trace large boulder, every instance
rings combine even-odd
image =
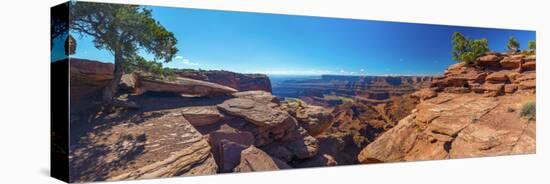
[[[330,109],[325,108],[320,106],[309,105],[304,102],[300,100],[289,100],[284,102],[281,106],[285,110],[294,117],[295,117],[298,122],[300,126],[307,130],[310,136],[315,136],[321,133],[332,125],[334,117],[333,116]]]
[[[212,124],[217,122],[222,119],[223,119],[224,116],[220,113],[216,106],[194,106],[190,107],[185,107],[181,109],[181,112],[184,117],[194,126],[203,126]]]
[[[307,134],[306,130],[299,126],[295,118],[288,114],[286,111],[282,110],[279,104],[266,101],[268,98],[264,95],[256,96],[259,98],[254,98],[254,95],[247,95],[236,98],[229,99],[218,105],[219,110],[231,116],[241,118],[252,125],[246,129],[255,135],[255,146],[260,147],[271,144],[278,144],[282,145],[290,151],[293,155],[293,157],[302,158],[312,157],[317,153],[318,148],[316,139]]]
[[[209,142],[212,148],[212,151],[220,172],[231,172],[240,163],[240,159],[241,152],[250,146],[254,144],[254,137],[251,133],[247,132],[243,132],[227,128],[209,133]]]
[[[229,96],[238,91],[234,89],[229,87],[214,83],[203,81],[186,78],[177,77],[176,79],[172,80],[163,80],[157,79],[150,77],[140,76],[137,83],[136,87],[136,91],[139,95],[148,91],[159,92],[177,93],[192,96]]]
[[[234,98],[225,101],[221,104],[217,105],[219,109],[224,112],[231,115],[243,118],[248,121],[260,127],[271,127],[283,124],[291,124],[297,120],[292,117],[286,112],[276,108],[272,108],[277,104],[269,103],[265,102],[247,98]]]
[[[257,148],[252,145],[241,152],[240,159],[240,163],[234,168],[234,172],[243,172],[262,171],[266,171],[277,170],[287,168],[291,168],[283,162],[279,161],[275,161],[275,159],[270,157],[268,154]]]

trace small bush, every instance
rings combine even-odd
[[[514,112],[517,111],[512,107],[508,107],[507,110],[507,112],[511,112],[509,113]]]
[[[522,104],[520,115],[520,116],[528,119],[529,120],[536,120],[536,102],[534,101],[529,101]]]
[[[478,57],[482,55],[486,52],[490,51],[488,44],[488,40],[486,39],[472,40],[458,32],[455,32],[452,36],[453,49],[452,53],[453,59],[459,62],[464,62],[467,64],[471,64]]]

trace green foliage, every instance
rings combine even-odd
[[[529,101],[522,104],[520,115],[522,117],[524,117],[530,120],[536,120],[536,102],[534,101]]]
[[[536,51],[536,41],[534,40],[530,40],[528,43],[528,48],[532,51]]]
[[[141,57],[137,54],[142,51],[154,56],[154,60],[164,60],[164,62],[170,62],[178,51],[176,46],[177,41],[173,34],[165,29],[159,22],[152,18],[151,10],[135,5],[113,4],[71,1],[69,15],[69,29],[71,33],[77,33],[93,37],[94,46],[99,49],[104,49],[109,51],[113,54],[115,67],[113,74],[114,78],[105,87],[103,91],[103,100],[108,103],[112,102],[117,91],[119,82],[127,65],[134,59]],[[152,73],[164,73],[162,66],[137,61],[139,62],[136,66],[144,67]]]
[[[518,41],[512,36],[511,36],[508,41],[506,48],[507,48],[509,52],[514,53],[518,51],[520,47],[520,45]]]
[[[133,58],[137,53],[141,49],[155,56],[155,59],[164,59],[165,62],[170,62],[178,51],[175,47],[177,41],[173,34],[165,29],[159,22],[153,19],[150,10],[134,5],[112,4],[84,2],[72,2],[70,14],[70,30],[83,34],[91,35],[96,48],[110,50],[115,56],[118,55],[125,59]]]
[[[488,40],[484,39],[472,40],[458,32],[455,32],[452,36],[453,49],[452,54],[453,60],[460,62],[464,62],[468,64],[472,63],[478,57],[489,51],[488,44]]]
[[[176,76],[175,73],[175,69],[168,68],[164,67],[163,66],[161,62],[152,61],[148,61],[141,57],[134,57],[136,58],[132,59],[125,63],[124,67],[125,71],[125,73],[138,72],[143,74],[152,76],[156,78],[172,80],[174,80]]]

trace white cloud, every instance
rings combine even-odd
[[[182,59],[184,65],[194,66],[198,66],[200,64],[196,63],[190,62],[190,60],[188,59]]]
[[[175,59],[183,59],[183,56],[176,56]]]
[[[366,70],[364,69],[360,69],[360,72],[364,72]]]

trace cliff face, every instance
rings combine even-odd
[[[227,71],[221,71],[217,70],[213,71],[182,70],[180,70],[175,73],[181,77],[211,82],[227,86],[235,89],[239,91],[261,90],[268,92],[272,92],[271,83],[269,79],[266,75],[262,74],[243,74]]]
[[[414,93],[413,96],[421,100],[411,114],[403,119],[393,128],[383,134],[361,151],[357,159],[363,163],[407,161],[505,155],[534,153],[536,149],[536,121],[521,116],[519,112],[525,102],[534,101],[536,89],[535,56],[513,55],[490,53],[477,59],[474,65],[455,64],[447,69],[444,76],[435,79],[430,88],[426,88]]]

